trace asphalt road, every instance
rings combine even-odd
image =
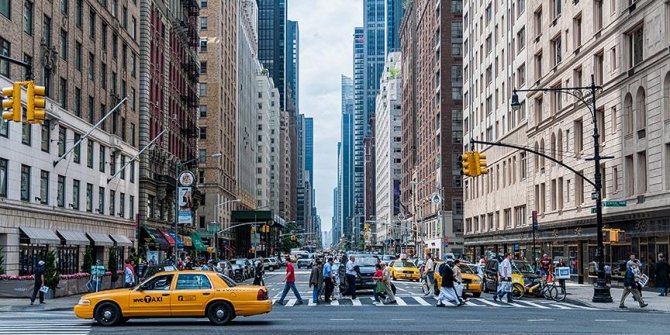
[[[644,311],[634,308],[624,311],[614,311],[597,309],[563,303],[524,299],[512,305],[494,303],[487,294],[463,307],[449,306],[445,308],[435,308],[433,299],[423,297],[416,282],[396,282],[402,304],[378,306],[373,306],[369,295],[361,293],[358,304],[346,298],[338,299],[337,305],[314,304],[307,300],[311,295],[307,286],[308,271],[300,271],[297,275],[299,289],[305,300],[305,305],[282,306],[275,304],[271,313],[265,315],[236,319],[226,326],[218,327],[210,325],[206,319],[153,319],[131,320],[123,326],[111,328],[100,327],[90,320],[77,320],[71,312],[13,313],[0,313],[0,334],[130,334],[134,335],[179,334],[190,332],[194,334],[362,334],[378,333],[382,334],[399,333],[522,334],[668,334],[668,314]],[[266,276],[266,283],[274,300],[281,292],[283,275],[277,271]],[[290,293],[288,298],[296,299]]]

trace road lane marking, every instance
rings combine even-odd
[[[355,319],[329,319],[332,321],[352,321]]]
[[[289,299],[289,301],[284,305],[287,307],[293,307],[297,301],[297,299]]]
[[[404,300],[399,297],[396,297],[396,301],[399,306],[407,306],[407,304]]]
[[[546,322],[555,321],[554,319],[528,319],[528,322]]]
[[[537,308],[544,309],[550,309],[549,307],[538,304],[532,302],[526,301],[522,301],[518,300],[519,303],[521,303],[529,305]]]
[[[430,306],[432,305],[423,299],[424,298],[414,296],[413,298],[421,305],[424,306]]]
[[[593,321],[598,322],[627,322],[627,320],[615,319],[607,320],[609,319],[596,319]]]
[[[286,318],[279,318],[275,319],[270,319],[267,321],[292,321],[292,319]]]
[[[550,304],[551,306],[561,309],[572,309],[572,308],[556,304]]]
[[[565,302],[559,304],[569,307],[582,309],[587,310],[598,310],[598,308],[595,308],[583,306],[567,303],[563,303]]]
[[[415,321],[415,319],[405,318],[400,318],[396,319],[390,319],[393,321]]]
[[[479,319],[452,319],[449,321],[456,322],[481,322],[481,320]]]
[[[362,306],[362,304],[360,300],[358,299],[352,299],[351,302],[352,300],[352,305],[355,306]]]
[[[521,308],[529,308],[531,307],[527,306],[520,305],[516,303],[512,303],[514,302],[510,303],[507,303],[507,305],[508,305]]]

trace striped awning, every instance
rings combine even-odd
[[[109,236],[109,235],[102,233],[85,233],[94,244],[96,246],[106,246],[110,247],[114,246],[114,242]]]
[[[29,239],[29,244],[60,244],[61,240],[56,234],[53,230],[40,228],[24,227],[19,227],[20,231]]]
[[[132,247],[133,243],[127,236],[123,235],[115,234],[109,235],[116,244],[116,246],[125,247]]]
[[[57,233],[60,237],[64,245],[87,246],[91,244],[90,240],[86,237],[85,233],[76,231],[58,230],[57,229]]]

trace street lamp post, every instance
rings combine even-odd
[[[231,199],[233,200],[228,200],[218,204],[215,207],[215,220],[216,224],[220,224],[219,219],[219,207],[221,207],[229,203],[239,202],[242,200],[238,199]],[[214,234],[214,247],[217,254],[218,254],[218,232]]]
[[[175,238],[178,234],[179,210],[179,179],[182,172],[182,168],[190,163],[203,158],[217,158],[223,155],[220,153],[216,153],[203,157],[199,157],[189,160],[185,162],[181,162],[177,161],[175,164],[175,218],[174,229],[175,227]],[[178,254],[178,246],[175,241],[174,254],[174,259],[176,264]]]
[[[600,156],[600,151],[598,126],[596,118],[596,91],[603,88],[595,85],[594,76],[591,75],[592,82],[590,86],[582,87],[571,87],[549,88],[515,90],[513,91],[511,107],[517,110],[520,106],[517,92],[556,92],[568,94],[578,99],[590,110],[594,128],[593,136],[594,144],[594,155],[593,160],[595,169],[593,182],[584,179],[593,184],[595,191],[591,197],[595,200],[596,214],[596,231],[597,239],[596,260],[598,265],[597,270],[597,279],[594,288],[593,302],[613,302],[610,291],[605,278],[604,263],[603,225],[602,214],[602,178],[600,170],[600,163],[601,159],[613,158]],[[588,92],[592,96],[591,105],[585,100],[582,92]]]

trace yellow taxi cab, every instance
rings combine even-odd
[[[157,273],[136,287],[104,291],[83,295],[73,310],[77,318],[94,319],[103,326],[111,326],[125,322],[131,318],[166,317],[207,317],[214,325],[223,325],[238,316],[249,316],[268,313],[272,310],[272,303],[264,286],[237,285],[232,279],[213,271],[170,271]]]
[[[458,266],[459,266],[461,270],[464,288],[464,291],[471,294],[475,297],[480,297],[483,290],[483,282],[481,278],[475,273],[471,267],[461,262]],[[435,264],[434,276],[436,285],[434,287],[435,291],[435,295],[439,295],[439,288],[441,285],[441,276],[439,273],[439,268],[443,261],[436,261]]]
[[[398,260],[390,261],[389,268],[390,274],[393,280],[400,279],[405,279],[417,281],[420,279],[419,270],[415,263],[409,260],[405,259]]]

